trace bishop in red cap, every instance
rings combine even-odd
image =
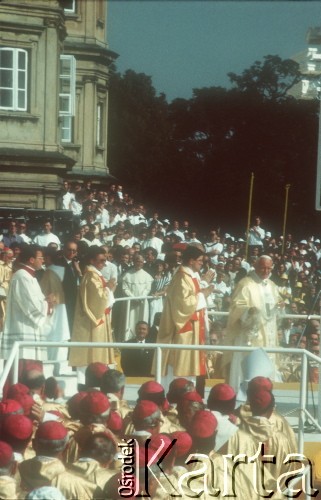
[[[85,391],[80,391],[74,395],[67,401],[67,405],[68,411],[70,415],[73,420],[79,420],[80,418],[80,411],[79,407],[80,403],[85,397],[88,393]]]
[[[155,403],[148,400],[139,400],[136,405],[132,414],[132,422],[137,432],[143,430],[153,435],[158,434],[160,429],[161,419],[162,415],[159,406]]]
[[[4,415],[13,414],[23,414],[23,409],[20,403],[12,399],[7,399],[0,402],[0,420]]]
[[[180,423],[183,427],[183,428],[187,429],[192,419],[196,412],[205,408],[205,406],[201,397],[196,391],[192,391],[184,394],[181,399],[177,407],[178,412],[178,416]]]
[[[183,459],[187,456],[190,451],[192,447],[192,439],[191,435],[187,432],[183,431],[176,431],[172,433],[168,436],[173,440],[176,440],[175,446],[176,456],[178,458],[183,458]]]
[[[26,448],[29,443],[33,433],[33,424],[31,420],[24,415],[19,415],[15,414],[6,416],[3,421],[1,427],[1,435],[2,439],[12,446],[14,452],[18,453],[22,455],[24,454]]]
[[[176,378],[170,383],[169,388],[169,390],[167,394],[167,398],[170,404],[171,403],[177,404],[181,398],[184,393],[188,392],[195,391],[195,387],[193,382],[185,378],[181,377],[177,378]]]
[[[36,432],[33,442],[33,446],[36,453],[35,457],[25,460],[19,464],[19,470],[22,482],[29,491],[44,484],[46,485],[57,486],[65,498],[93,498],[96,485],[91,485],[90,481],[85,481],[82,477],[71,474],[65,467],[62,461],[63,453],[68,442],[68,433],[65,427],[60,423],[56,421],[48,421],[40,424]]]
[[[101,385],[102,378],[105,372],[108,371],[109,367],[105,364],[97,361],[97,362],[90,363],[87,367],[85,373],[85,383],[86,389],[95,388],[99,389]]]
[[[208,408],[213,411],[217,411],[224,415],[230,414],[234,411],[236,399],[236,394],[234,390],[230,385],[223,383],[219,383],[212,387],[211,391],[210,391],[207,403]]]
[[[205,410],[201,410],[196,412],[191,421],[188,429],[193,439],[193,450],[198,452],[207,454],[214,450],[215,442],[215,437],[218,423],[216,418],[212,412]]]
[[[264,416],[268,419],[271,415],[275,405],[274,397],[272,393],[264,389],[254,391],[256,392],[251,393],[248,399],[249,403],[253,416]]]
[[[273,384],[271,380],[269,378],[261,376],[257,376],[250,380],[248,384],[247,392],[248,396],[252,394],[253,394],[259,390],[265,390],[269,392],[272,392],[273,388]]]
[[[110,403],[108,397],[100,391],[93,391],[87,393],[83,399],[79,402],[80,417],[81,422],[85,425],[93,423],[101,423],[105,425],[109,416],[110,412]]]
[[[139,399],[142,399],[152,401],[158,405],[162,410],[164,407],[168,407],[167,401],[165,397],[165,391],[162,385],[155,381],[148,381],[141,385],[140,389],[138,391]]]
[[[6,468],[12,464],[14,459],[13,450],[11,446],[6,442],[4,441],[0,441],[0,467],[2,468]]]

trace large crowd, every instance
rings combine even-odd
[[[45,250],[45,264],[36,274],[40,281],[46,267],[60,256],[73,261],[73,271],[79,281],[88,261],[88,252],[91,246],[101,246],[106,252],[107,261],[101,272],[113,290],[115,298],[152,296],[148,301],[141,300],[115,303],[112,314],[113,339],[121,342],[134,338],[137,321],[145,321],[152,326],[162,310],[167,288],[175,270],[181,262],[182,253],[188,244],[198,246],[205,251],[204,264],[200,272],[213,286],[213,291],[207,298],[207,304],[213,324],[209,323],[207,341],[217,337],[217,344],[224,344],[225,316],[215,316],[215,311],[228,312],[232,293],[239,281],[247,275],[261,254],[270,256],[275,264],[270,278],[277,285],[285,305],[283,312],[294,315],[320,314],[320,301],[318,295],[321,277],[321,243],[319,237],[302,235],[304,239],[295,240],[291,234],[287,234],[284,239],[262,228],[260,217],[255,217],[246,242],[245,228],[240,228],[239,234],[224,233],[213,224],[207,234],[203,235],[186,220],[181,221],[160,217],[159,211],[148,214],[144,205],[135,201],[120,185],[112,184],[104,191],[95,188],[91,181],[72,185],[65,180],[59,200],[59,208],[72,211],[73,224],[59,234],[55,234],[50,220],[44,220],[42,231],[37,234],[30,234],[25,220],[9,220],[0,237],[0,276],[1,320],[3,324],[5,313],[6,296],[13,271],[18,268],[21,244],[37,243]],[[279,343],[285,347],[305,347],[315,354],[319,355],[319,321],[313,320],[308,322],[304,319],[286,318],[279,316]],[[73,325],[73,314],[76,300],[77,288],[65,288],[70,333]],[[208,374],[215,375],[210,360]],[[68,245],[72,241],[73,247],[69,252]],[[285,367],[285,374],[290,371]]]
[[[139,388],[137,405],[132,406],[124,400],[125,376],[149,376],[152,372],[152,355],[145,344],[140,351],[125,349],[117,371],[111,359],[69,363],[82,369],[79,390],[68,402],[54,377],[45,379],[41,363],[28,353],[20,363],[18,384],[6,384],[0,407],[0,498],[110,499],[135,496],[146,493],[153,499],[165,499],[176,493],[188,498],[201,491],[201,498],[210,498],[220,489],[219,498],[226,497],[226,473],[234,476],[229,485],[240,499],[260,496],[245,465],[236,469],[223,458],[225,454],[254,456],[264,449],[276,457],[275,463],[266,467],[260,484],[275,492],[274,498],[282,498],[285,485],[277,479],[288,470],[285,461],[287,454],[297,452],[297,445],[293,430],[276,410],[272,383],[268,378],[256,377],[249,383],[246,402],[237,409],[235,389],[225,383],[215,383],[206,402],[191,380],[181,376],[172,380],[168,389],[153,381],[146,382]],[[155,212],[148,214],[144,205],[135,201],[118,185],[113,184],[105,191],[96,188],[92,182],[72,185],[66,181],[59,200],[60,209],[72,211],[72,227],[57,235],[51,220],[44,220],[40,234],[30,234],[26,220],[9,220],[0,239],[0,285],[1,329],[8,333],[14,312],[8,310],[11,283],[16,272],[37,257],[28,255],[26,246],[42,249],[44,261],[33,268],[46,302],[46,316],[64,305],[47,330],[47,340],[68,340],[72,332],[85,326],[79,315],[79,304],[91,300],[85,295],[78,296],[84,278],[99,294],[103,304],[107,296],[109,307],[103,312],[111,323],[112,339],[121,342],[155,342],[168,287],[187,247],[193,246],[203,251],[200,280],[210,291],[206,297],[208,314],[206,337],[216,351],[207,355],[207,378],[221,379],[219,346],[224,345],[226,316],[217,313],[228,312],[235,286],[254,268],[259,256],[268,255],[273,261],[272,281],[276,284],[283,303],[279,319],[279,343],[286,349],[280,367],[284,381],[300,380],[300,359],[286,352],[287,346],[305,348],[318,355],[320,336],[319,321],[308,319],[310,314],[320,314],[321,245],[319,237],[308,236],[295,242],[290,233],[283,239],[262,228],[260,216],[255,218],[247,236],[241,227],[239,234],[224,233],[214,224],[205,236],[187,221],[170,220]],[[185,463],[191,452],[207,458],[207,473],[199,474],[196,460]],[[51,359],[67,363],[66,349],[53,348],[45,354]],[[157,466],[161,445],[169,451],[163,461],[163,471]],[[99,271],[98,285],[87,271],[93,264]],[[257,463],[257,474],[262,472],[260,457]],[[8,354],[2,341],[2,358]],[[131,466],[125,461],[134,454]],[[79,355],[71,350],[73,361]],[[292,318],[285,318],[284,313],[292,314]],[[105,327],[99,322],[95,327]]]

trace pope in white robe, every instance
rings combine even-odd
[[[233,293],[227,327],[227,333],[225,341],[227,345],[262,347],[278,347],[277,323],[277,319],[280,309],[284,305],[278,291],[278,287],[268,278],[271,272],[273,263],[269,256],[262,256],[256,261],[255,270],[246,277],[240,281]],[[229,352],[224,355],[224,364],[226,365],[231,362],[229,382],[232,387],[237,391],[243,379],[241,368],[241,362],[245,355],[237,351],[233,355]],[[272,376],[275,381],[277,376],[275,355],[269,353],[269,357],[273,364],[274,375]]]

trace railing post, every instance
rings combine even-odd
[[[303,453],[304,449],[304,434],[305,414],[307,394],[308,375],[307,364],[307,356],[304,349],[302,355],[302,368],[300,388],[300,402],[299,417],[298,440],[298,449],[299,453]]]
[[[13,384],[14,384],[18,383],[19,373],[19,361],[20,347],[18,342],[13,365]]]
[[[160,347],[158,346],[156,349],[156,370],[155,377],[157,382],[160,383],[161,383],[162,373],[162,351]]]

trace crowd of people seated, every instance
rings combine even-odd
[[[259,375],[248,382],[246,403],[236,408],[236,394],[228,384],[219,383],[212,386],[206,401],[199,395],[192,381],[182,377],[172,380],[167,393],[162,385],[152,380],[143,383],[138,390],[136,404],[131,404],[125,399],[126,379],[123,373],[98,362],[87,365],[84,386],[68,400],[54,377],[44,378],[41,363],[30,361],[19,364],[19,382],[13,385],[7,384],[0,405],[0,497],[6,499],[78,499],[82,500],[132,498],[142,495],[155,499],[170,499],[173,495],[185,498],[224,498],[228,495],[237,498],[260,498],[270,491],[275,491],[275,498],[283,498],[286,487],[286,477],[293,468],[287,459],[290,454],[297,453],[297,442],[292,428],[276,409],[272,381]],[[232,458],[241,454],[258,460],[243,460],[236,468]],[[314,468],[313,488],[320,486],[319,467]]]

